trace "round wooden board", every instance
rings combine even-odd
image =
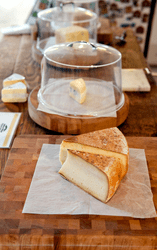
[[[80,134],[89,132],[102,129],[107,128],[118,126],[123,123],[126,119],[128,115],[129,109],[129,100],[128,95],[124,94],[125,99],[125,103],[121,109],[117,111],[117,118],[113,117],[85,118],[73,118],[61,116],[59,115],[51,114],[37,110],[38,106],[38,101],[37,97],[38,91],[40,87],[36,86],[31,92],[28,99],[28,111],[30,116],[34,122],[43,127],[52,131],[54,131],[65,134]]]

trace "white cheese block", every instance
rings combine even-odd
[[[129,150],[127,142],[125,137],[120,130],[116,127],[112,128],[110,128],[83,134],[77,136],[73,136],[62,141],[61,145],[60,146],[60,151],[59,158],[62,165],[65,161],[67,157],[67,149],[75,150],[88,153],[97,154],[104,156],[113,157],[120,160],[122,167],[122,176],[124,177],[126,173],[128,168]]]
[[[15,73],[11,75],[10,76],[3,80],[3,87],[4,87],[14,84],[18,82],[22,82],[26,85],[25,77],[19,74]]]
[[[16,83],[3,88],[1,91],[1,98],[3,102],[25,102],[27,99],[27,90],[26,85],[22,82],[18,82]]]
[[[72,26],[67,27],[63,28],[65,27],[56,30],[55,32],[56,44],[59,43],[71,42],[80,41],[84,41],[88,42],[89,40],[89,35],[88,30],[84,28],[79,26],[74,25]]]
[[[106,203],[113,196],[117,189],[119,185],[122,178],[122,168],[120,160],[113,157],[102,156],[102,155],[72,150],[68,150],[68,154],[66,160],[62,166],[59,172],[62,176],[82,189],[96,198]]]
[[[74,80],[70,82],[69,95],[75,100],[79,103],[81,104],[85,101],[86,97],[86,86],[85,81],[81,78]]]

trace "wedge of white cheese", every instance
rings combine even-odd
[[[81,104],[85,101],[86,97],[86,86],[85,81],[81,78],[74,80],[70,82],[69,95],[75,100],[79,103]]]
[[[91,195],[105,203],[110,200],[116,191],[119,185],[122,178],[122,166],[120,160],[117,158],[84,152],[73,150],[68,150],[67,158],[59,172],[62,176],[82,189]]]
[[[19,74],[15,73],[11,75],[3,80],[3,87],[4,87],[14,84],[18,82],[22,82],[26,85],[27,85],[25,79],[25,77]]]
[[[103,202],[107,202],[115,193],[121,181],[124,177],[128,171],[129,151],[127,141],[125,137],[117,127],[113,127],[115,128],[110,128],[92,132],[76,136],[71,137],[62,141],[60,148],[60,152],[59,157],[62,166],[59,172],[60,174],[73,183]]]
[[[17,83],[4,87],[3,88],[1,91],[1,98],[3,102],[26,102],[27,100],[27,90],[26,85],[22,82],[17,82]]]

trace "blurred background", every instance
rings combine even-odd
[[[25,23],[27,19],[30,14],[33,7],[36,1],[34,0],[25,0],[27,1],[21,0],[5,0],[7,1],[0,0],[0,29],[6,27],[14,25],[21,25]],[[0,30],[0,38],[1,40],[3,36]]]
[[[98,0],[100,11],[100,15],[110,19],[110,22],[115,22],[117,26],[125,27],[129,26],[133,29],[138,40],[142,51],[147,59],[147,61],[151,68],[152,72],[157,80],[157,27],[157,4],[156,0],[109,0],[111,1],[103,0]],[[45,8],[52,7],[55,5],[55,0],[0,0],[0,41],[4,35],[1,32],[1,28],[7,27],[15,25],[21,25],[25,23],[33,24],[36,20],[37,14],[39,11]]]

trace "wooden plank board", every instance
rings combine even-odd
[[[89,249],[89,245],[93,249],[100,245],[106,249],[116,249],[123,248],[123,250],[134,249],[148,249],[155,250],[157,247],[157,218],[145,219],[135,219],[127,217],[84,215],[42,215],[22,214],[23,206],[27,195],[34,171],[40,152],[43,143],[53,143],[59,144],[67,136],[47,135],[23,135],[15,138],[0,184],[0,247],[7,246],[11,249],[56,249]],[[157,138],[135,137],[126,137],[130,148],[144,148],[146,153],[147,160],[155,206],[157,207]]]
[[[32,49],[33,41],[31,41],[31,36],[27,35],[20,35],[16,36],[5,36],[0,43],[0,90],[2,87],[2,82],[4,78],[15,72],[20,74],[24,74],[29,85],[33,87],[40,84],[40,68],[38,64],[33,60],[32,55]],[[129,114],[127,118],[123,124],[119,126],[120,130],[127,136],[157,136],[157,101],[157,86],[154,81],[151,75],[147,76],[151,85],[151,91],[147,93],[131,92],[127,92],[127,96],[129,97]],[[4,103],[0,100],[0,106],[1,112],[22,112],[22,115],[20,123],[17,129],[16,135],[25,134],[60,134],[54,131],[48,130],[40,126],[31,119],[28,113],[28,103]],[[122,53],[122,68],[144,68],[148,66],[142,52],[140,51],[140,47],[132,30],[127,28],[127,38],[126,36],[127,43],[123,46],[119,46],[113,43],[113,46],[117,49]],[[0,176],[3,171],[8,154],[8,150],[0,149]]]

